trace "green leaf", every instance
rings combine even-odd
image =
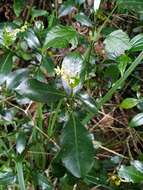
[[[72,13],[72,11],[76,9],[74,5],[73,6],[73,2],[68,2],[70,1],[66,2],[63,4],[61,6],[59,10],[59,17],[62,17],[68,15]]]
[[[92,27],[92,23],[89,17],[85,15],[85,14],[81,12],[82,13],[78,13],[75,17],[76,21],[80,23],[81,25],[89,27]]]
[[[126,109],[130,109],[134,107],[138,104],[138,100],[134,98],[128,98],[124,99],[120,105],[121,108]]]
[[[73,190],[74,188],[75,183],[76,181],[75,177],[68,173],[66,174],[61,178],[60,179],[60,184],[59,189],[62,190]],[[79,185],[80,189],[84,190],[86,189],[82,188],[80,182]]]
[[[67,170],[69,170],[74,176],[78,178],[86,176],[87,173],[89,172],[93,165],[94,159],[94,154],[92,142],[91,137],[86,128],[82,125],[77,117],[72,114],[70,117],[70,119],[66,124],[62,132],[61,141],[61,147],[62,145],[61,152],[61,158],[63,163]]]
[[[142,51],[143,49],[143,34],[139,34],[137,35],[130,41],[131,47],[130,51],[136,52],[137,51]]]
[[[118,68],[121,74],[122,77],[124,74],[128,63],[131,62],[130,56],[129,58],[126,54],[122,55],[121,56],[117,58],[118,66]]]
[[[125,53],[125,51],[130,49],[131,47],[129,40],[129,38],[127,34],[121,30],[117,30],[113,32],[108,35],[104,41],[105,47],[105,49],[110,59],[111,58],[115,58]]]
[[[51,59],[47,56],[46,56],[42,58],[42,60],[40,68],[44,73],[49,75],[50,74],[54,73],[54,64],[52,60],[53,59]]]
[[[18,86],[25,80],[27,79],[28,75],[28,69],[19,69],[17,70],[16,70],[12,72],[7,76],[6,83],[8,88],[10,89],[14,89]]]
[[[34,176],[34,181],[39,188],[40,186],[40,189],[45,190],[53,190],[53,189],[50,183],[49,182],[47,177],[43,174],[36,171],[36,173],[34,170],[33,178]]]
[[[51,48],[49,47],[58,48],[64,48],[68,47],[68,44],[72,44],[73,47],[76,47],[78,42],[77,39],[77,33],[75,29],[70,26],[65,26],[59,25],[54,27],[49,31],[47,33],[44,45],[44,48]]]
[[[12,184],[16,181],[16,177],[15,176],[10,168],[5,167],[1,169],[0,170],[0,185],[7,185]]]
[[[26,137],[24,132],[20,132],[17,137],[16,140],[16,149],[19,154],[20,154],[24,151],[26,144]]]
[[[24,38],[27,43],[29,47],[29,48],[34,49],[38,49],[40,46],[40,42],[38,38],[32,29],[29,29],[25,34]]]
[[[16,89],[17,92],[26,97],[27,97],[32,100],[39,102],[48,103],[50,104],[59,100],[65,97],[65,94],[61,91],[48,84],[41,82],[35,79],[30,79],[22,82]]]
[[[143,174],[137,170],[136,169],[135,167],[131,166],[125,166],[123,165],[119,168],[118,173],[119,177],[126,181],[127,182],[138,183],[143,181]]]
[[[119,5],[122,9],[130,9],[135,11],[141,13],[143,12],[143,1],[141,0],[125,0],[127,1],[123,0],[117,0],[117,1]]]
[[[83,93],[85,94],[81,93],[77,96],[85,106],[86,108],[87,109],[93,113],[97,113],[98,112],[95,101],[92,99],[93,98],[88,95],[89,94]]]
[[[13,8],[15,13],[17,17],[19,17],[21,12],[23,9],[26,2],[24,1],[26,0],[14,0]]]
[[[132,119],[129,124],[130,127],[137,127],[143,125],[143,113],[140,113],[138,114],[132,118]]]
[[[30,20],[33,20],[37,17],[45,16],[46,18],[48,16],[48,12],[46,10],[42,10],[36,9],[32,7],[31,13],[32,19]]]
[[[139,172],[143,173],[143,162],[142,162],[138,160],[133,160],[132,162],[131,160],[131,165],[135,167]]]
[[[120,74],[117,66],[118,65],[112,64],[108,66],[105,70],[104,75],[105,77],[110,79],[112,82],[112,83],[116,82],[119,77]]]
[[[12,65],[13,61],[12,62],[13,54],[11,52],[6,54],[1,58],[0,63],[0,84],[2,84],[6,79],[8,75],[12,69]]]

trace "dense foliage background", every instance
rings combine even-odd
[[[143,190],[143,76],[143,0],[137,0],[54,0],[4,0],[0,0],[0,190],[69,190]]]

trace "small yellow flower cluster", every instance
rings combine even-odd
[[[26,23],[25,25],[20,28],[13,29],[10,27],[4,27],[3,32],[3,44],[4,46],[8,46],[12,44],[15,40],[16,39],[16,35],[20,32],[22,32],[26,31],[27,27]]]
[[[55,67],[55,71],[57,75],[60,75],[63,80],[72,88],[76,87],[79,83],[79,77],[77,74],[76,76],[72,73],[68,71],[63,68],[60,68],[58,65],[56,69]]]
[[[27,25],[25,25],[20,28],[15,29],[11,31],[7,28],[5,28],[4,32],[5,32],[10,36],[15,38],[17,34],[17,33],[21,32],[25,32],[27,28]]]

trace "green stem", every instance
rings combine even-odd
[[[111,12],[106,19],[97,32],[97,36],[95,40],[96,41],[100,38],[100,34],[102,31],[104,27],[105,27],[109,20],[112,15],[116,9],[117,7],[117,3]]]
[[[116,81],[114,85],[105,95],[105,96],[100,99],[97,103],[97,109],[100,110],[103,105],[112,98],[112,96],[116,91],[123,83],[132,73],[134,70],[140,63],[143,59],[143,51],[142,51],[135,60],[126,71],[123,76],[124,77],[122,77],[118,80]],[[86,124],[94,117],[96,113],[90,113],[82,122],[82,124]]]
[[[23,171],[22,163],[23,162],[19,161],[16,163],[16,167],[18,178],[19,186],[20,190],[26,190],[25,185]]]
[[[49,127],[48,131],[48,135],[51,137],[54,131],[54,128],[58,114],[59,111],[63,101],[63,100],[64,99],[60,100],[55,111],[55,113],[52,119],[51,124]]]
[[[142,61],[143,57],[143,51],[142,51],[132,64],[130,66],[121,78],[117,81],[116,82],[113,87],[109,90],[105,96],[99,100],[98,105],[98,109],[100,109],[104,104],[105,103],[109,100],[110,100],[115,91],[119,88],[122,84],[129,76],[134,70],[141,61]]]

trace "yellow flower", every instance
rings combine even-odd
[[[57,68],[54,69],[57,75],[62,75],[63,73],[63,71],[58,65]]]

